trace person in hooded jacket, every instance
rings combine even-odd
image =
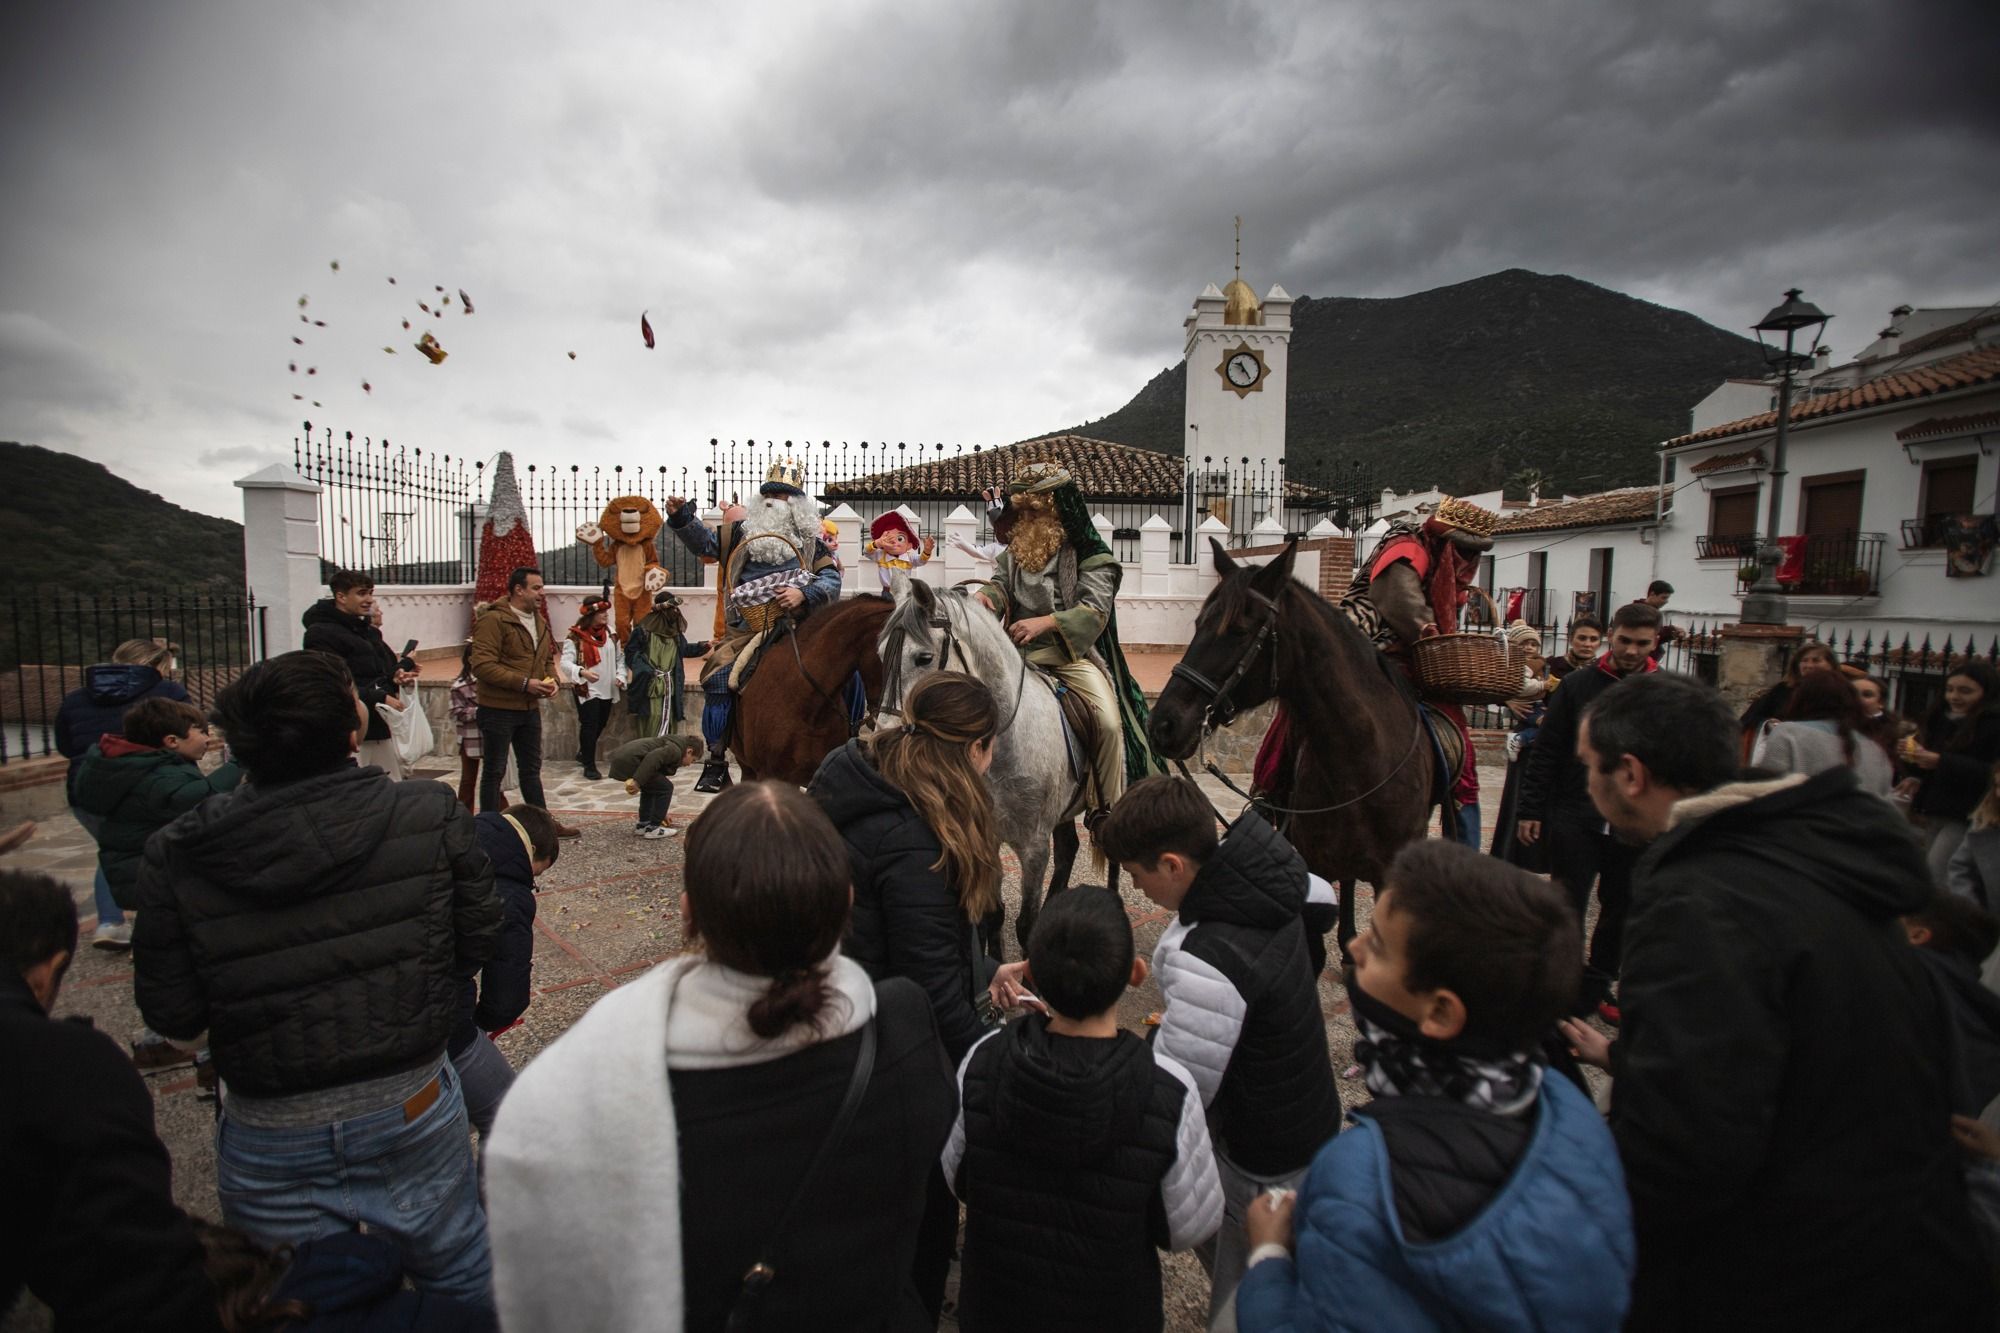
[[[305,632],[300,646],[305,649],[330,653],[344,661],[355,683],[356,692],[368,710],[368,724],[358,756],[359,763],[376,765],[393,779],[401,779],[404,768],[386,720],[377,712],[377,704],[403,709],[402,688],[415,680],[415,672],[404,670],[371,617],[374,610],[374,581],[365,574],[344,570],[334,573],[328,583],[331,595],[309,606],[301,617]]]
[[[1190,1072],[1205,1104],[1225,1200],[1225,1220],[1213,1244],[1199,1253],[1211,1274],[1211,1318],[1228,1302],[1247,1259],[1243,1225],[1249,1203],[1268,1188],[1295,1188],[1319,1150],[1340,1128],[1342,1107],[1330,1060],[1317,979],[1336,908],[1327,882],[1310,875],[1299,853],[1255,810],[1245,813],[1217,840],[1214,810],[1197,786],[1185,778],[1155,776],[1130,787],[1096,835],[1100,846],[1151,902],[1177,913],[1157,942],[1152,963],[1165,1002],[1153,1047]]]
[[[517,1023],[530,1003],[532,986],[533,926],[537,911],[535,880],[555,864],[560,855],[560,827],[554,817],[538,806],[512,805],[504,812],[481,813],[474,819],[477,841],[493,867],[495,892],[503,907],[503,921],[494,952],[475,977],[468,977],[462,985],[458,1020],[446,1049],[461,1079],[468,1118],[483,1142],[489,1138],[500,1103],[515,1080],[513,1067],[491,1039]]]
[[[1117,1025],[1117,1002],[1148,975],[1120,897],[1087,884],[1054,897],[1039,916],[1028,945],[1028,981],[1039,990],[1040,1009],[981,1040],[960,1066],[961,1111],[943,1156],[944,1174],[968,1209],[958,1305],[958,1326],[969,1333],[1030,1328],[1050,1333],[1157,1333],[1163,1326],[1158,1249],[1184,1250],[1212,1235],[1222,1221],[1222,1199],[1200,1097],[1189,1071]]]
[[[156,697],[185,703],[188,693],[172,676],[177,646],[164,639],[130,639],[118,645],[110,662],[86,667],[83,687],[63,697],[54,725],[54,741],[58,752],[70,760],[65,782],[72,812],[80,826],[96,840],[102,828],[99,817],[79,808],[74,800],[74,782],[88,751],[103,734],[119,732],[125,711],[140,700]],[[130,947],[131,929],[101,867],[94,878],[96,921],[91,943],[96,949],[123,950]]]
[[[1628,1330],[1964,1330],[1991,1327],[1995,1307],[1948,1124],[1953,1110],[1950,1009],[1896,919],[1923,906],[1932,891],[1914,837],[1890,805],[1860,791],[1850,770],[1736,782],[1737,725],[1715,690],[1663,672],[1605,691],[1584,717],[1579,742],[1594,805],[1621,835],[1649,844],[1637,865],[1623,972],[1624,1023],[1615,1043],[1575,1020],[1563,1026],[1579,1057],[1607,1065],[1613,1077],[1610,1119],[1630,1192],[1639,1253]],[[1856,1059],[1867,1060],[1867,1088],[1856,1087]]]
[[[501,920],[490,863],[475,841],[471,820],[446,787],[433,782],[392,783],[377,769],[351,763],[365,724],[364,706],[339,658],[300,650],[252,666],[219,694],[216,713],[248,778],[238,789],[205,802],[150,839],[136,887],[135,994],[145,1023],[171,1040],[190,1041],[206,1031],[222,1091],[215,1152],[223,1220],[268,1244],[303,1241],[361,1225],[395,1242],[417,1286],[482,1305],[489,1302],[490,1261],[459,1080],[445,1053],[459,1011],[461,979],[492,955]]]

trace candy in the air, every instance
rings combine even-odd
[[[303,401],[303,395],[298,393],[292,393],[291,396],[295,401]]]
[[[330,270],[337,273],[340,269],[340,265],[338,259],[330,261]]]
[[[297,305],[302,309],[306,307],[308,303],[308,299],[306,295],[302,295],[298,298]]]
[[[420,301],[418,303],[419,309],[423,311],[427,314],[433,313],[430,307],[427,303]]]
[[[396,348],[391,345],[385,345],[382,350],[386,353],[392,355],[396,354]]]
[[[655,349],[655,336],[646,316],[648,312],[643,312],[640,324],[642,336],[648,349]]]
[[[425,332],[416,345],[416,349],[426,357],[432,365],[441,364],[448,355],[431,333]]]
[[[295,345],[303,345],[303,339],[297,336],[293,336],[292,339]]]
[[[314,320],[311,321],[314,326],[323,328],[327,326],[325,320]]]
[[[296,374],[297,368],[296,362],[288,363],[288,371]]]
[[[442,297],[441,305],[448,305],[452,302],[452,296],[448,293]]]
[[[473,304],[469,296],[464,289],[459,289],[458,295],[465,314],[469,315],[473,313]]]
[[[316,367],[308,367],[307,371],[306,373],[310,376],[316,375]]]
[[[575,360],[577,355],[573,350],[567,353],[568,359]]]
[[[361,386],[365,393],[372,393],[372,387],[370,383],[364,380]]]
[[[390,285],[396,285],[397,281],[392,275],[386,279]]]
[[[411,328],[411,323],[406,319],[401,321],[403,329],[407,330]]]
[[[434,285],[434,290],[439,293],[442,293],[446,290],[440,285]]]
[[[310,323],[309,317],[301,312],[299,318],[302,323]]]
[[[316,408],[320,408],[322,405],[321,401],[315,400],[311,404]]]

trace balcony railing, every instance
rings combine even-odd
[[[1737,558],[1754,561],[1757,538],[1754,533],[1724,535],[1706,535],[1697,537],[1697,555],[1699,559]]]
[[[1901,522],[1901,536],[1903,549],[1933,548],[1943,544],[1945,528],[1956,520],[1954,515],[1935,514],[1921,519],[1906,519]],[[1992,518],[1991,514],[1970,516],[1976,521],[1982,521]]]
[[[1814,535],[1782,537],[1778,540],[1785,553],[1779,571],[1781,589],[1791,595],[1856,597],[1877,595],[1879,589],[1882,552],[1888,540],[1885,533],[1850,533],[1832,536]],[[1753,563],[1738,570],[1738,592],[1744,591],[1755,581],[1756,571]]]

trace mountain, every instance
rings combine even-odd
[[[1689,315],[1567,277],[1512,269],[1448,287],[1392,299],[1299,297],[1295,306],[1287,404],[1288,474],[1306,482],[1348,477],[1355,461],[1376,488],[1443,488],[1468,493],[1500,487],[1523,468],[1540,470],[1548,493],[1582,493],[1650,482],[1657,477],[1656,445],[1686,430],[1690,408],[1728,376],[1760,376],[1764,367],[1758,344]],[[1164,369],[1116,413],[1069,429],[1082,435],[1179,454],[1183,447],[1185,363]]]
[[[243,533],[240,523],[188,511],[113,475],[102,464],[32,445],[0,441],[0,472],[7,484],[0,492],[0,550],[17,593],[38,586],[85,598],[116,593],[245,593]]]

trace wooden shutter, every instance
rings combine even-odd
[[[1925,464],[1923,518],[1948,517],[1974,512],[1977,461],[1975,457],[1934,460]]]
[[[1708,536],[1721,537],[1754,534],[1757,529],[1757,505],[1759,493],[1755,488],[1730,492],[1719,492],[1711,495],[1711,511]]]
[[[1804,479],[1803,532],[1813,536],[1838,536],[1856,534],[1861,527],[1864,474],[1857,472]]]

